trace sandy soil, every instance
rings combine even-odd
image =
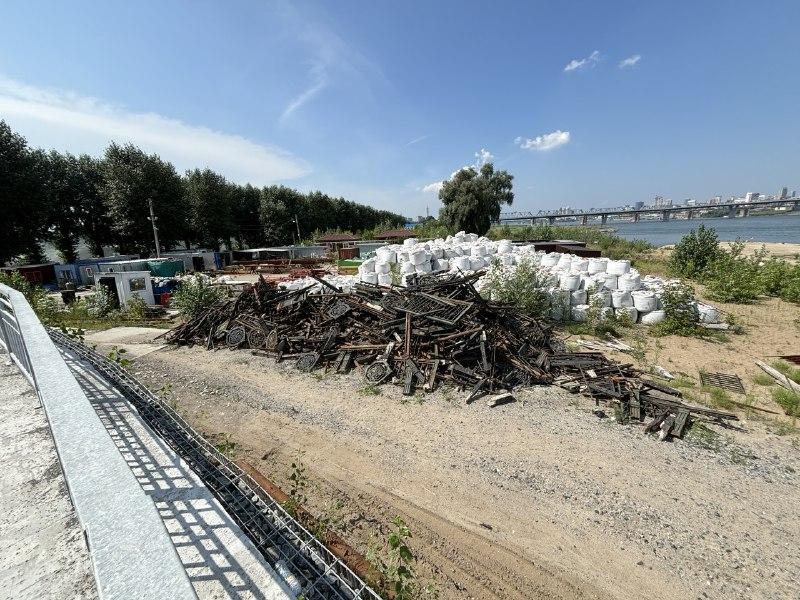
[[[754,241],[752,242],[745,242],[743,250],[745,255],[751,255],[755,252],[765,248],[772,256],[789,260],[797,260],[800,256],[800,244],[795,243],[775,242],[760,242]],[[666,245],[659,248],[664,254],[668,254],[676,246],[672,245]],[[719,247],[727,249],[730,247],[730,242],[720,242]]]
[[[362,552],[387,532],[386,523],[399,513],[411,526],[419,576],[437,587],[441,598],[785,598],[796,594],[800,559],[794,550],[800,531],[797,488],[800,450],[792,438],[775,436],[761,421],[746,422],[741,429],[721,430],[668,444],[643,435],[641,429],[594,415],[588,401],[549,387],[518,394],[520,402],[492,409],[479,401],[467,407],[459,395],[440,392],[403,403],[398,389],[385,385],[380,395],[365,395],[359,376],[307,375],[248,353],[183,348],[161,350],[136,359],[132,370],[154,390],[171,381],[182,413],[208,437],[230,432],[239,454],[286,490],[292,461],[299,458],[309,470],[308,507],[318,515],[334,516],[336,530]]]

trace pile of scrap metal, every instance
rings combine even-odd
[[[569,352],[553,334],[551,325],[525,315],[509,305],[486,300],[473,287],[481,272],[468,275],[421,276],[403,288],[386,288],[358,283],[351,293],[344,293],[324,280],[317,279],[324,287],[324,294],[310,294],[311,286],[297,290],[282,290],[262,278],[239,297],[209,309],[165,334],[168,343],[184,345],[201,344],[209,348],[245,348],[275,357],[276,361],[294,359],[299,370],[329,369],[342,374],[358,368],[369,385],[391,382],[402,385],[404,395],[413,395],[417,389],[432,391],[444,383],[468,391],[467,403],[487,394],[492,406],[513,400],[512,389],[537,384],[556,384],[576,393],[586,393],[598,403],[615,405],[618,417],[643,421],[649,417],[648,431],[659,431],[662,438],[682,435],[692,415],[721,420],[736,420],[736,415],[682,403],[681,392],[646,379],[631,365],[618,364],[598,352]]]

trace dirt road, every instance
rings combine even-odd
[[[797,489],[800,451],[791,438],[772,435],[759,423],[747,423],[746,431],[716,430],[674,443],[661,443],[642,434],[640,429],[595,416],[587,401],[544,387],[519,395],[521,402],[491,409],[480,401],[465,407],[462,397],[441,392],[404,403],[398,389],[384,385],[381,395],[366,395],[358,376],[306,375],[245,352],[184,349],[164,349],[136,359],[132,370],[155,390],[170,381],[182,413],[208,436],[229,433],[239,455],[287,490],[291,462],[299,458],[308,469],[308,507],[318,515],[332,517],[335,529],[362,552],[387,532],[385,524],[399,513],[411,526],[420,579],[435,585],[442,598],[741,598],[787,598],[796,594],[800,561],[795,550],[800,531]]]

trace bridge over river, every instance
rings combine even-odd
[[[591,212],[547,213],[519,212],[509,212],[501,213],[498,223],[507,224],[517,224],[526,223],[532,225],[538,220],[545,220],[550,224],[554,224],[558,219],[580,220],[583,225],[600,220],[600,224],[606,224],[609,216],[622,217],[629,217],[634,222],[639,222],[643,215],[660,215],[661,221],[667,221],[675,214],[685,214],[687,219],[691,219],[709,212],[727,208],[729,218],[733,218],[738,216],[747,217],[752,210],[760,208],[786,206],[793,211],[800,211],[800,199],[795,198],[780,200],[768,200],[745,203],[738,203],[730,202],[711,205],[664,207],[644,207],[640,209],[621,209],[595,210]]]

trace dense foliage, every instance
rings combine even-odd
[[[193,277],[183,281],[180,286],[174,293],[171,300],[171,305],[179,310],[187,319],[191,319],[203,311],[225,298],[226,293],[224,288],[212,286],[202,275],[198,274]]]
[[[454,174],[452,178],[444,182],[438,195],[443,205],[438,218],[450,233],[464,231],[481,235],[489,231],[492,222],[498,220],[503,203],[511,205],[514,198],[512,187],[513,176],[504,170],[495,172],[492,163],[485,163],[478,172],[474,167],[464,168]]]
[[[149,201],[153,203],[162,249],[194,244],[217,249],[224,243],[228,248],[288,243],[309,239],[315,231],[338,229],[355,232],[401,226],[406,220],[402,215],[375,209],[316,191],[306,194],[279,185],[262,188],[235,184],[209,169],[189,171],[182,177],[171,163],[131,145],[110,144],[101,159],[30,149],[24,138],[0,120],[0,196],[5,213],[0,235],[0,265],[15,259],[31,262],[42,262],[42,242],[52,242],[64,262],[75,260],[78,242],[85,241],[94,255],[102,255],[102,246],[113,246],[123,253],[138,253],[146,257],[154,251],[152,224],[149,218]]]
[[[681,276],[693,278],[701,274],[715,261],[719,254],[719,242],[716,232],[713,228],[707,228],[701,224],[697,229],[684,236],[676,246],[671,256],[670,265],[671,269]]]

